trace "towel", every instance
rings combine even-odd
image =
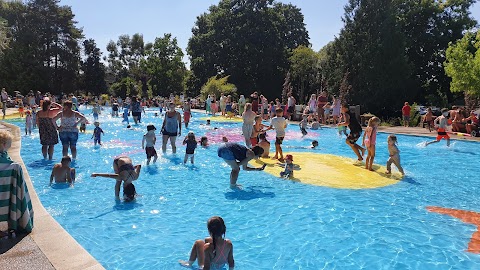
[[[22,168],[19,164],[12,161],[8,155],[4,153],[0,153],[0,221],[8,221],[8,230],[14,230],[18,232],[24,232],[28,233],[32,231],[33,227],[33,210],[26,184],[24,180]]]

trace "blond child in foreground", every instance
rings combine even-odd
[[[11,146],[12,144],[13,137],[10,133],[10,132],[4,130],[0,130],[0,153],[6,153]],[[8,157],[8,154],[7,155]]]
[[[400,159],[399,152],[400,152],[396,144],[397,144],[397,137],[393,134],[388,136],[387,143],[388,141],[389,158],[387,162],[387,174],[391,174],[391,164],[393,163],[398,169],[402,175],[404,175],[404,171],[401,165],[400,164]]]

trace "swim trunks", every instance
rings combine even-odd
[[[153,146],[151,147],[145,147],[145,151],[147,156],[147,160],[148,159],[156,155],[157,155],[155,148]]]

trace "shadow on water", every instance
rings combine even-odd
[[[163,157],[176,165],[184,164],[183,163],[183,159],[176,155],[164,155]]]
[[[54,167],[52,166],[56,163],[52,160],[48,160],[40,159],[42,160],[37,160],[32,162],[28,164],[27,163],[27,167],[35,169],[39,168],[43,168],[46,170],[50,170]]]
[[[253,187],[247,187],[249,188],[241,189],[236,189],[225,193],[225,198],[229,200],[249,200],[261,198],[273,198],[275,197],[275,193],[271,192],[265,192],[258,189],[254,189]]]
[[[136,209],[134,208],[142,207],[143,205],[135,201],[131,202],[120,201],[116,201],[116,204],[113,206],[112,210],[102,213],[90,219],[95,219],[106,215],[112,213],[116,211],[131,210]]]
[[[146,167],[145,172],[149,174],[150,175],[157,175],[159,172],[158,167],[155,165],[149,165],[147,166]]]
[[[52,189],[66,189],[70,187],[70,184],[66,183],[53,183],[51,186]]]
[[[400,181],[415,185],[422,185],[419,182],[415,181],[412,177],[408,176],[404,176]]]

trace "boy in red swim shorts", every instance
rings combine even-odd
[[[450,144],[450,138],[447,132],[446,131],[447,127],[447,123],[448,109],[444,108],[443,110],[442,108],[442,115],[438,117],[434,120],[434,124],[437,128],[438,126],[437,132],[438,134],[435,141],[427,142],[426,145],[439,142],[442,138],[447,140],[447,146],[451,145]]]

